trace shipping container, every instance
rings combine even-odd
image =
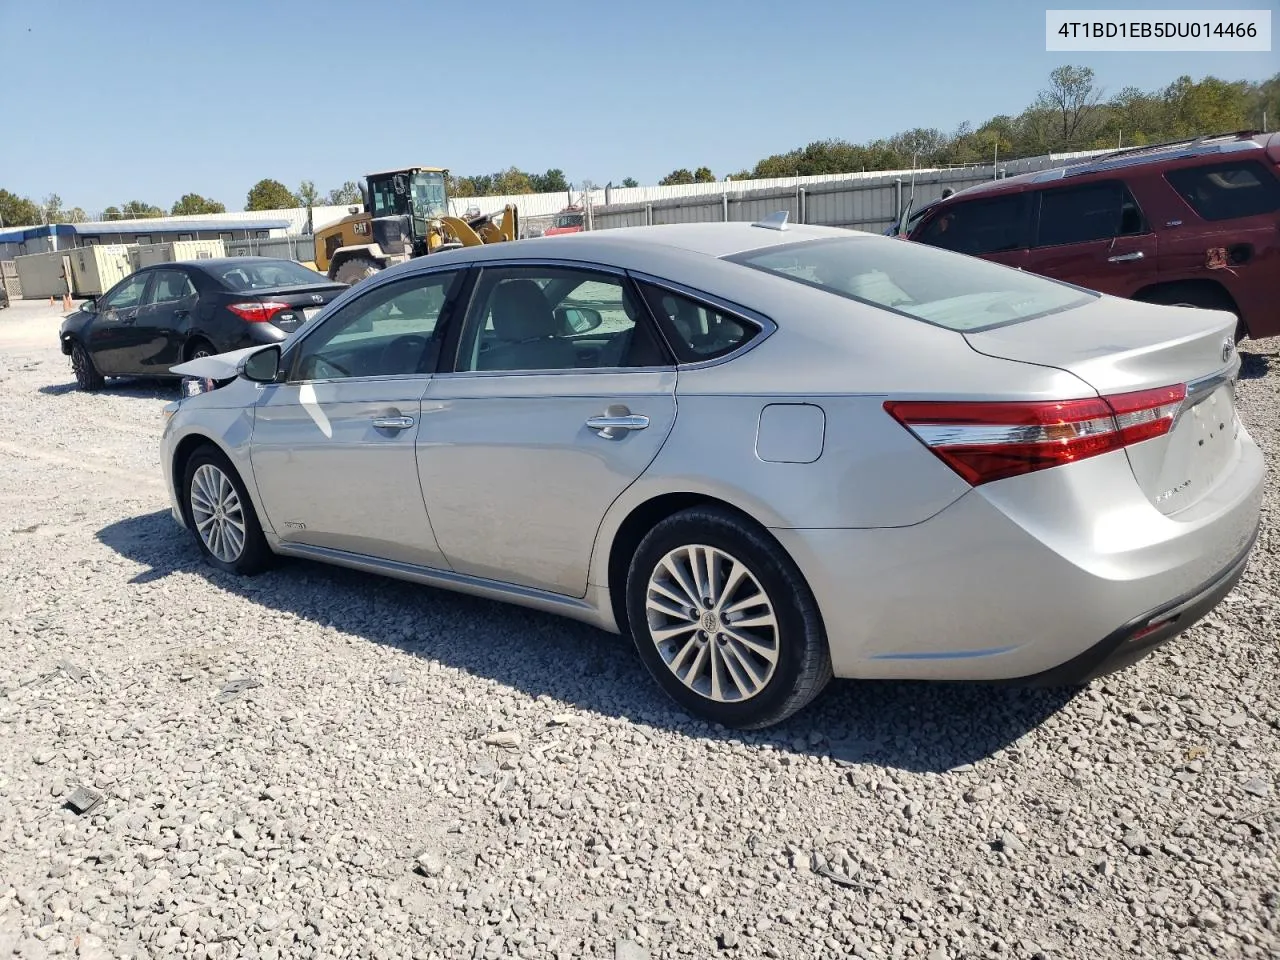
[[[76,295],[81,297],[101,295],[134,271],[127,245],[94,245],[77,248],[72,252],[72,272]]]
[[[72,251],[53,251],[15,257],[15,262],[24,299],[44,299],[50,297],[60,297],[72,291],[69,284],[74,283],[72,272]]]
[[[224,240],[208,240],[174,241],[132,246],[130,255],[134,270],[158,263],[226,257]]]

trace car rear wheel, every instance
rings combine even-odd
[[[97,369],[89,353],[82,343],[78,341],[73,343],[71,354],[71,364],[79,389],[87,391],[95,391],[101,389],[105,384],[105,379]]]
[[[340,265],[335,272],[334,279],[339,282],[353,285],[379,272],[380,268],[373,260],[367,258],[360,257],[347,260]]]
[[[202,338],[194,338],[188,345],[186,351],[186,359],[189,361],[211,356],[215,355],[217,351],[210,342]]]
[[[825,632],[811,591],[792,561],[768,533],[724,508],[696,507],[682,511],[658,523],[642,541],[630,565],[626,584],[628,619],[640,659],[667,694],[689,712],[708,721],[739,729],[761,728],[781,722],[811,702],[828,685],[832,672]]]
[[[1166,305],[1226,311],[1236,315],[1237,321],[1234,337],[1237,344],[1248,335],[1248,328],[1240,317],[1236,305],[1226,293],[1216,287],[1199,284],[1172,284],[1154,290],[1138,297],[1144,301]]]
[[[272,554],[263,534],[252,503],[240,478],[224,454],[209,444],[197,450],[189,459],[184,470],[183,493],[185,511],[199,547],[207,562],[227,572],[243,575],[254,575],[269,566]]]

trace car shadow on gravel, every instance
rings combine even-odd
[[[1241,351],[1241,359],[1240,378],[1246,380],[1264,378],[1270,370],[1272,360],[1280,355],[1276,353],[1257,353],[1246,351]]]
[[[123,378],[119,380],[111,379],[96,393],[104,395],[146,399],[173,400],[179,397],[177,381]],[[39,388],[41,395],[59,396],[76,392],[80,389],[75,381],[46,385]]]
[[[783,756],[800,752],[847,764],[864,763],[919,772],[943,772],[982,760],[1014,743],[1064,707],[1075,690],[877,681],[836,681],[819,700],[784,723],[762,732],[738,733],[693,720],[668,701],[646,671],[628,640],[564,618],[438,589],[308,561],[283,558],[277,567],[252,579],[231,576],[206,564],[192,541],[165,510],[112,523],[97,533],[99,541],[144,568],[130,583],[147,583],[181,571],[200,575],[217,588],[252,602],[521,690],[531,698],[542,695],[602,715],[624,718],[700,738],[739,742],[753,748],[771,748]]]

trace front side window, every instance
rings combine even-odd
[[[101,307],[105,311],[129,309],[139,305],[151,275],[147,273],[135,273],[104,298]]]
[[[663,326],[668,340],[681,363],[689,363],[714,359],[729,353],[746,343],[761,330],[756,325],[680,294],[642,282],[641,288],[652,312]]]
[[[1081,243],[1147,233],[1144,217],[1124,183],[1113,181],[1068,188],[1046,190],[1042,192],[1035,247]]]
[[[1280,210],[1280,182],[1273,173],[1257,161],[1235,161],[1224,163],[1167,171],[1165,178],[1198,215],[1209,222],[1267,214]]]
[[[959,257],[926,245],[883,238],[848,238],[802,242],[738,254],[726,259],[838,295],[956,331],[973,331],[1004,325],[1088,303],[1098,295],[1036,275],[977,258]]]
[[[625,278],[583,269],[547,267],[533,268],[491,268],[482,271],[460,340],[456,369],[460,372],[558,370],[654,366],[667,362],[649,324],[642,320],[643,311]]]
[[[942,209],[925,226],[918,240],[926,244],[974,256],[1021,249],[1027,247],[1026,228],[1026,194],[1012,194],[990,199],[983,199],[951,204]]]
[[[462,275],[459,271],[414,277],[381,287],[353,301],[325,320],[322,326],[304,340],[290,379],[294,381],[344,379],[356,377],[407,376],[435,373],[442,333],[440,320],[446,306],[456,294]]]

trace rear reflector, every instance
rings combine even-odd
[[[1168,433],[1187,392],[1184,384],[1098,398],[1063,401],[1007,402],[885,401],[884,408],[971,485],[976,485],[1066,464],[1118,449]]]
[[[251,322],[269,322],[276,314],[293,308],[287,303],[271,301],[263,302],[245,302],[229,304],[227,308],[245,320]]]

